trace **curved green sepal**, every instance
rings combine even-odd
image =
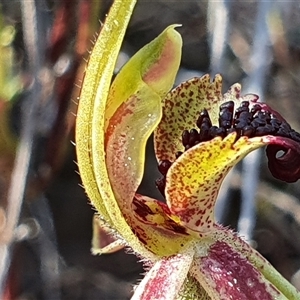
[[[92,154],[92,121],[95,108],[96,109],[104,111],[113,73],[114,68],[124,35],[130,19],[136,0],[130,0],[126,1],[116,0],[112,6],[98,38],[91,53],[82,86],[76,120],[76,146],[78,166],[83,184],[88,195],[93,204],[101,216],[112,226],[112,221],[107,211],[99,191],[95,177]],[[104,126],[104,120],[102,115],[97,126]],[[95,101],[96,97],[100,103],[95,107]]]

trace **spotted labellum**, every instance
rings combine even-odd
[[[186,129],[182,131],[181,142],[184,147],[184,151],[177,151],[175,154],[176,159],[185,151],[200,143],[209,141],[219,136],[223,139],[230,134],[235,133],[237,141],[240,137],[246,137],[250,138],[268,136],[276,136],[280,139],[275,143],[268,146],[266,151],[269,159],[269,167],[274,177],[287,182],[293,182],[297,181],[300,175],[300,158],[297,153],[299,153],[298,144],[300,141],[300,134],[291,128],[291,127],[280,115],[265,104],[257,102],[258,98],[256,95],[247,95],[247,97],[253,97],[252,101],[246,100],[241,102],[239,106],[235,109],[235,102],[231,100],[220,104],[218,123],[214,126],[206,108],[201,111],[195,123],[196,127],[189,130]],[[160,160],[158,168],[163,176],[156,180],[156,185],[163,195],[166,181],[166,175],[168,170],[173,163],[169,160]],[[201,84],[201,81],[206,80],[205,77],[199,78],[194,78],[176,88],[180,90],[190,82],[192,86],[195,84]],[[277,154],[281,149],[285,154],[278,160]],[[178,93],[178,99],[186,98],[186,94],[182,94]],[[292,154],[287,155],[288,150],[292,151]],[[215,79],[222,80],[218,75]],[[296,165],[293,161],[299,159]],[[189,93],[194,96],[194,91]],[[292,155],[295,159],[290,159]],[[284,165],[284,169],[280,166]]]
[[[208,75],[198,78],[192,78],[170,91],[180,64],[182,41],[174,26],[169,27],[132,57],[110,84],[114,66],[135,1],[120,1],[115,1],[92,51],[81,90],[76,127],[76,145],[79,170],[86,191],[97,212],[98,224],[113,234],[114,240],[104,248],[98,249],[98,253],[107,253],[124,246],[131,248],[144,262],[148,272],[135,290],[133,299],[300,299],[300,293],[287,281],[256,251],[235,233],[217,223],[214,217],[215,203],[222,181],[231,168],[253,150],[266,146],[270,170],[275,177],[290,182],[298,180],[300,176],[300,135],[292,129],[282,116],[265,104],[259,103],[256,95],[241,95],[241,85],[235,84],[226,93],[222,95],[222,78],[218,74],[212,81]],[[154,131],[155,152],[162,177],[155,182],[165,198],[165,203],[136,192],[143,177],[146,141]],[[283,154],[278,156],[280,150]]]

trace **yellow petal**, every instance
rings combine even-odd
[[[117,230],[136,252],[150,259],[154,259],[153,255],[143,247],[136,234],[146,242],[149,250],[162,255],[170,254],[184,246],[183,242],[165,243],[166,239],[161,237],[161,233],[148,232],[148,224],[141,224],[135,218],[129,207],[132,201],[135,189],[138,184],[143,172],[144,152],[145,143],[150,133],[159,121],[161,115],[160,96],[168,91],[172,85],[179,65],[181,53],[181,38],[171,26],[164,33],[131,59],[129,63],[124,67],[114,82],[107,101],[110,82],[116,57],[135,1],[130,2],[116,1],[111,11],[92,52],[83,84],[79,105],[76,128],[76,136],[78,163],[82,179],[87,192],[92,202],[102,217]],[[114,147],[118,147],[120,140],[125,148],[120,148],[121,156],[113,152]],[[127,108],[134,108],[134,114],[123,115]],[[122,183],[128,187],[128,191],[122,187]],[[115,173],[114,162],[119,170]],[[163,68],[157,68],[162,63]],[[121,132],[125,130],[125,136]],[[116,185],[112,188],[111,183]]]
[[[107,210],[110,216],[114,221],[114,226],[135,251],[142,253],[135,236],[152,252],[160,256],[169,255],[180,251],[188,239],[163,233],[156,228],[140,220],[133,210],[132,203],[136,190],[143,176],[146,141],[160,120],[161,116],[161,95],[165,94],[171,87],[179,66],[181,54],[181,38],[172,25],[153,41],[138,52],[123,68],[116,78],[111,88],[105,112],[105,132],[98,125],[93,128],[93,156],[97,181]],[[95,125],[101,116],[101,111],[96,110],[94,115]]]
[[[105,110],[105,134],[102,127],[95,126],[93,131],[94,137],[93,145],[97,151],[93,151],[96,167],[98,164],[100,171],[100,157],[104,159],[104,153],[100,153],[103,142],[101,139],[105,136],[104,144],[109,179],[115,194],[120,194],[117,198],[121,209],[127,209],[131,210],[131,201],[141,180],[143,175],[145,155],[145,148],[147,140],[161,119],[161,97],[167,93],[172,86],[180,64],[182,41],[181,37],[174,29],[175,26],[170,26],[154,40],[143,48],[136,54],[131,59],[122,69],[114,81],[111,87]],[[103,112],[95,109],[94,116],[95,123],[101,117]],[[99,184],[102,185],[100,181],[104,174],[99,174]],[[99,169],[95,167],[96,172]]]
[[[130,97],[138,92],[140,88],[144,86],[160,97],[165,97],[166,93],[172,88],[179,66],[181,58],[182,39],[178,32],[173,29],[179,25],[173,25],[167,28],[159,36],[136,53],[121,70],[111,86],[109,99],[107,101],[105,116],[106,128],[108,125],[108,121],[120,106],[124,102]],[[152,99],[148,99],[149,103]]]
[[[167,176],[165,193],[167,202],[171,212],[179,217],[183,225],[202,234],[209,232],[213,230],[214,220],[214,209],[216,198],[222,182],[229,170],[236,164],[247,154],[255,149],[265,145],[266,141],[264,137],[250,138],[242,137],[235,143],[236,133],[232,133],[222,140],[220,136],[208,142],[201,143],[193,147],[181,155],[173,164],[169,170]]]

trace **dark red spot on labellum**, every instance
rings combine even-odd
[[[150,208],[144,203],[140,201],[137,200],[139,199],[134,198],[133,201],[133,208],[136,214],[138,214],[141,218],[146,219],[146,218],[148,215],[152,215],[154,214]]]

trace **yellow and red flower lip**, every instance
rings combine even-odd
[[[155,150],[158,161],[168,161],[171,166],[165,176],[165,197],[171,214],[178,216],[181,224],[189,229],[197,231],[203,234],[212,230],[214,226],[214,206],[221,183],[229,170],[251,151],[267,145],[267,155],[269,159],[269,167],[274,176],[282,180],[289,182],[298,180],[300,176],[300,135],[290,129],[292,136],[296,136],[294,141],[291,137],[274,136],[269,134],[251,137],[245,136],[238,137],[238,132],[229,133],[226,137],[218,137],[204,142],[198,141],[196,145],[186,150],[182,142],[182,131],[193,129],[201,112],[206,109],[210,117],[211,125],[219,125],[220,106],[232,101],[237,109],[241,103],[249,104],[249,110],[256,105],[263,111],[272,115],[273,119],[283,124],[289,128],[283,117],[266,104],[257,102],[258,96],[250,94],[241,97],[241,87],[238,83],[231,87],[228,92],[222,95],[222,79],[220,75],[216,76],[212,83],[208,74],[200,78],[193,78],[181,84],[170,92],[163,100],[163,115],[161,121],[155,131]],[[284,150],[285,154],[281,157],[276,157],[278,150]],[[176,157],[177,152],[184,152],[180,157]]]

